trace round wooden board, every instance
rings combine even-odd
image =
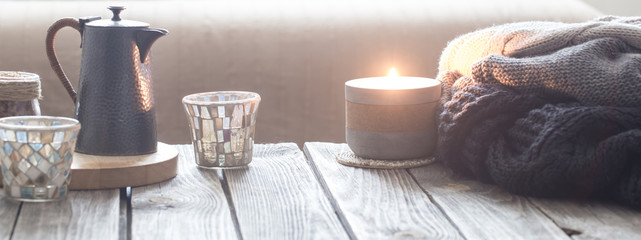
[[[102,156],[82,154],[76,152],[73,156],[70,190],[98,189],[119,188],[131,186],[140,186],[164,181],[176,177],[178,153],[175,147],[158,141],[157,152],[152,154],[132,156]]]

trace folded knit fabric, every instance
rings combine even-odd
[[[443,82],[442,109],[439,118],[438,158],[458,172],[494,183],[510,191],[534,196],[557,197],[599,197],[617,200],[641,208],[641,19],[606,17],[589,22],[572,24],[544,22],[524,22],[492,27],[459,37],[448,45],[441,58],[438,79]]]

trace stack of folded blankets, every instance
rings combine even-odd
[[[583,23],[523,22],[491,27],[464,35],[452,41],[444,51],[440,61],[438,80],[442,82],[443,90],[439,120],[438,158],[457,172],[496,184],[512,192],[533,196],[613,199],[641,209],[641,18],[609,16]]]

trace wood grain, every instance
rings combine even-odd
[[[179,152],[178,169],[178,174],[174,179],[164,182],[141,187],[132,188],[131,200],[132,204],[132,239],[237,239],[229,207],[216,170],[197,168],[194,161],[192,145],[175,145]]]
[[[118,239],[119,233],[119,225],[119,190],[113,190],[87,191],[70,191],[67,198],[57,202],[41,203],[23,203],[12,240],[14,239]]]
[[[8,199],[4,198],[4,194],[0,194],[0,239],[9,239],[12,230],[20,207],[21,202],[12,201]],[[4,192],[4,189],[0,189],[0,191]]]
[[[423,191],[406,170],[368,169],[350,167],[338,164],[335,158],[338,153],[349,150],[347,144],[317,143],[305,143],[304,147],[305,153],[310,161],[317,169],[340,212],[348,222],[355,236],[360,239],[386,239],[399,238],[422,239],[462,239],[461,235],[448,219]]]
[[[78,153],[74,153],[72,165],[72,173],[73,179],[70,184],[70,188],[74,190],[83,189],[97,189],[120,188],[132,186],[138,186],[161,182],[174,177],[176,174],[178,153],[174,146],[159,142],[157,152],[150,154],[131,156],[101,156]]]
[[[513,195],[502,190],[495,186],[481,183],[474,180],[459,178],[454,175],[451,170],[438,162],[424,167],[409,170],[423,188],[429,193],[459,228],[465,237],[469,239],[569,239],[565,233],[524,197]]]
[[[343,228],[321,186],[316,179],[302,152],[295,143],[278,143],[280,144],[255,145],[252,162],[245,168],[229,170],[224,170],[224,175],[228,184],[238,218],[243,239],[348,239],[348,235]]]
[[[641,239],[641,211],[610,203],[594,202],[583,202],[571,200],[530,198],[530,200],[551,218],[570,235],[574,239]]]

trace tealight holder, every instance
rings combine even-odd
[[[182,100],[189,123],[195,155],[195,159],[197,166],[205,168],[226,168],[241,167],[249,164],[252,160],[255,127],[257,110],[261,99],[258,93],[238,91],[223,91],[217,92],[198,93],[186,96]]]
[[[402,160],[426,158],[432,155],[436,144],[437,130],[435,122],[435,112],[441,92],[441,85],[439,81],[433,79],[416,77],[373,77],[350,80],[345,83],[346,113],[346,141],[355,155],[364,159],[387,160]]]
[[[5,197],[21,201],[40,202],[58,200],[66,197],[71,177],[72,156],[74,152],[77,136],[81,124],[75,119],[60,117],[36,116],[15,116],[0,118],[0,157]]]

